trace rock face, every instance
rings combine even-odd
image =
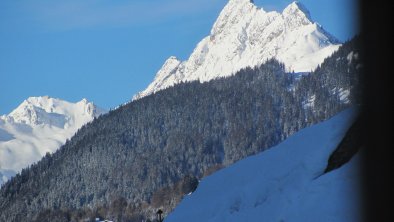
[[[133,99],[138,99],[174,85],[180,82],[198,80],[202,82],[217,78],[231,75],[242,68],[258,66],[271,58],[275,58],[285,64],[288,71],[303,72],[314,70],[327,57],[339,48],[340,44],[338,40],[327,32],[319,25],[312,21],[309,11],[300,3],[294,2],[285,8],[282,13],[274,12],[267,12],[253,4],[251,0],[230,0],[220,14],[214,25],[209,36],[205,37],[196,47],[188,60],[182,62],[172,55],[158,72],[152,83],[143,91],[134,96]]]
[[[42,97],[31,97],[24,101],[14,110],[8,115],[0,116],[0,185],[10,177],[22,169],[37,161],[48,152],[53,153],[83,125],[104,113],[104,111],[85,99],[76,103],[72,103],[46,96]]]

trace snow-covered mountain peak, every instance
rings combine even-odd
[[[165,62],[161,68],[156,75],[154,81],[150,84],[146,90],[141,92],[137,94],[133,97],[133,101],[135,99],[141,98],[157,91],[159,91],[156,89],[163,89],[168,87],[169,85],[167,87],[166,83],[175,81],[177,80],[174,80],[175,76],[173,75],[178,69],[181,63],[182,62],[175,57],[176,56],[170,56]]]
[[[229,0],[229,3],[233,3],[237,4],[242,3],[254,3],[254,1],[252,0]]]
[[[12,112],[10,116],[13,121],[13,122],[26,124],[29,125],[35,125],[48,124],[53,125],[60,128],[64,127],[65,122],[66,120],[63,115],[52,113],[45,112],[47,111],[41,107],[33,105],[34,104],[27,102],[29,101],[24,101],[17,109]]]
[[[32,126],[37,125],[41,125],[46,124],[58,127],[63,128],[66,122],[70,120],[74,122],[78,116],[85,116],[86,121],[84,119],[82,122],[86,122],[89,118],[90,120],[95,117],[104,113],[104,110],[98,108],[91,102],[85,99],[81,100],[81,101],[74,104],[60,99],[52,98],[48,96],[44,96],[40,97],[30,97],[22,102],[20,105],[7,116],[3,118],[16,123],[28,124]]]
[[[301,24],[307,25],[306,24],[314,23],[313,22],[311,18],[309,10],[301,3],[297,1],[295,1],[289,5],[283,10],[282,15],[286,18],[296,18],[303,22]]]
[[[252,67],[260,65],[269,59],[274,58],[284,63],[288,71],[307,72],[314,70],[326,58],[339,48],[341,43],[316,23],[312,21],[309,11],[300,2],[293,2],[280,13],[275,11],[267,12],[253,4],[251,0],[230,0],[219,15],[211,30],[210,35],[201,40],[186,61],[180,61],[174,57],[169,57],[158,72],[152,83],[143,91],[134,96],[133,99],[137,99],[182,82],[198,80],[202,82],[211,80],[216,78],[229,76],[246,67]]]
[[[168,58],[165,62],[161,69],[163,71],[167,71],[167,72],[172,70],[178,66],[182,62],[175,57],[176,56],[172,56]]]
[[[82,126],[102,114],[107,112],[85,99],[75,103],[68,102],[63,100],[46,96],[40,97],[31,97],[25,100],[14,110],[9,114],[0,117],[0,184],[23,168],[38,160],[48,152],[54,152]]]
[[[77,102],[77,103],[83,111],[82,112],[83,115],[86,115],[93,118],[98,116],[104,113],[105,113],[105,111],[95,106],[96,105],[92,102],[90,102],[85,98],[84,97],[81,101]]]
[[[235,5],[239,5],[251,3],[253,4],[255,2],[252,0],[229,0],[227,4],[228,5],[230,4]]]
[[[249,21],[251,16],[256,13],[258,9],[253,3],[252,1],[248,0],[230,0],[221,12],[218,17],[211,30],[211,40],[215,39],[217,36],[226,31],[228,33],[233,32],[232,28],[236,28],[238,24],[243,25]]]
[[[42,97],[30,97],[22,102],[20,105],[9,114],[7,119],[17,123],[21,123],[29,125],[34,125],[45,124],[50,117],[45,114],[53,113],[55,106],[56,101],[53,101],[53,99],[47,96]]]
[[[86,104],[90,102],[85,98],[82,99],[82,100],[77,103],[82,103]]]

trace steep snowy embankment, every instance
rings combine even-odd
[[[300,131],[282,143],[260,154],[243,160],[202,180],[198,188],[192,195],[186,196],[179,206],[166,218],[165,222],[202,221],[206,222],[239,221],[281,221],[308,222],[325,221],[330,222],[341,221],[345,222],[360,221],[359,214],[358,165],[359,159],[358,155],[343,167],[323,175],[328,158],[340,142],[354,119],[355,110],[346,110],[329,120]]]

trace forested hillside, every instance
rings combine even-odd
[[[269,60],[263,66],[243,69],[233,76],[214,80],[204,83],[194,82],[182,83],[130,103],[99,117],[79,130],[73,138],[52,155],[48,154],[39,162],[24,170],[18,175],[3,185],[0,191],[0,221],[57,221],[77,221],[99,217],[120,221],[138,221],[154,217],[158,208],[164,209],[165,214],[171,211],[181,199],[183,195],[195,189],[200,178],[243,158],[262,151],[279,143],[292,134],[305,127],[326,119],[346,108],[359,103],[359,75],[361,67],[357,38],[345,44],[312,73],[286,73],[284,65],[274,60]]]

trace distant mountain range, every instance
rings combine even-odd
[[[342,137],[353,118],[346,114],[314,128],[305,130],[295,137],[298,142],[306,138],[317,146],[298,146],[299,152],[293,150],[285,156],[286,151],[268,150],[300,130],[328,119],[346,109],[360,104],[361,84],[360,73],[363,69],[360,41],[358,37],[342,44],[312,21],[308,11],[301,3],[293,2],[282,13],[265,11],[255,6],[251,0],[229,0],[213,27],[210,35],[201,41],[187,61],[182,62],[172,56],[168,59],[147,89],[135,96],[134,100],[106,113],[84,99],[75,104],[47,97],[33,97],[25,101],[16,110],[0,119],[0,158],[2,177],[20,171],[0,188],[0,221],[94,221],[98,218],[116,221],[153,221],[159,208],[165,216],[175,209],[184,196],[198,189],[200,180],[249,156],[268,151],[278,158],[291,158],[282,165],[280,160],[267,163],[261,167],[278,167],[283,166],[281,174],[272,173],[269,181],[286,193],[292,183],[285,175],[291,176],[297,186],[304,182],[314,189],[312,178],[322,172],[326,160],[331,161],[330,171],[341,167],[354,155],[353,151],[343,159],[342,150],[329,158],[329,154]],[[242,205],[243,197],[231,201],[230,212],[243,212]],[[257,208],[263,208],[264,195],[258,190]],[[307,170],[302,169],[309,160],[318,164]],[[326,142],[322,148],[322,153],[318,152],[318,137]],[[298,161],[304,164],[295,169],[293,176],[292,165]],[[228,216],[228,209],[220,211],[223,216]],[[231,185],[224,183],[234,195]],[[274,191],[272,198],[280,197]],[[283,199],[295,200],[287,196]]]
[[[252,0],[230,0],[224,8],[213,26],[210,35],[204,38],[196,47],[187,61],[180,61],[172,55],[157,73],[152,83],[143,91],[133,97],[137,99],[182,82],[197,80],[202,82],[217,78],[231,75],[243,68],[260,65],[273,57],[285,64],[287,71],[302,72],[311,72],[327,57],[339,48],[341,43],[318,24],[312,20],[309,11],[299,2],[294,2],[286,7],[281,14],[275,11],[267,12],[253,4]]]
[[[119,221],[137,221],[153,219],[159,207],[166,214],[172,211],[184,196],[194,190],[197,181],[248,156],[264,151],[284,140],[301,129],[327,119],[347,108],[359,104],[359,73],[362,68],[357,39],[344,43],[334,54],[326,59],[314,72],[301,75],[285,72],[284,65],[275,60],[270,60],[259,67],[242,69],[235,75],[202,83],[195,81],[177,85],[119,107],[85,125],[67,142],[56,152],[48,155],[4,184],[0,191],[0,220],[21,221],[32,219],[36,221],[78,221],[86,219],[93,220],[97,217]]]
[[[53,153],[62,145],[75,134],[78,129],[83,125],[106,112],[92,103],[84,99],[76,103],[72,103],[59,99],[43,96],[45,97],[31,97],[22,102],[19,106],[8,115],[4,115],[0,117],[0,184],[6,181],[9,177],[14,175],[22,169],[39,160],[48,152]]]

